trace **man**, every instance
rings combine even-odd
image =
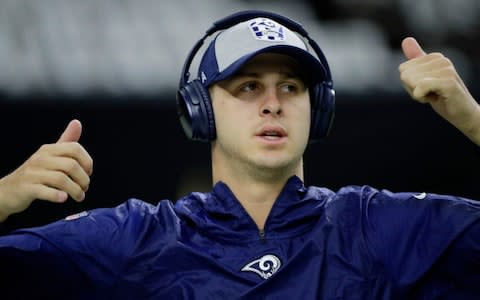
[[[302,30],[291,20],[266,12],[244,12],[217,22],[219,33],[204,52],[196,80],[189,81],[189,66],[197,49],[187,59],[179,90],[179,103],[186,132],[190,137],[211,141],[213,188],[210,193],[194,193],[176,202],[162,201],[155,207],[134,199],[112,209],[99,209],[87,212],[38,228],[20,230],[0,238],[1,272],[7,276],[0,291],[17,296],[22,293],[47,293],[49,297],[84,298],[158,299],[164,297],[179,299],[432,299],[474,299],[480,293],[480,203],[449,196],[378,191],[371,187],[348,186],[336,192],[324,188],[303,186],[302,156],[308,141],[326,134],[330,120],[321,126],[319,118],[331,117],[331,107],[323,107],[325,101],[332,105],[334,95],[328,66],[313,41],[308,41],[314,52],[302,40],[306,33],[294,33],[291,28]],[[0,180],[0,203],[1,221],[13,213],[23,211],[35,198],[62,203],[70,196],[77,201],[84,200],[92,170],[92,159],[78,142],[81,134],[81,123],[75,119],[66,128],[57,143],[43,146],[19,168]],[[450,61],[439,53],[426,54],[413,38],[406,38],[401,45],[408,61],[400,65],[400,75],[407,91],[417,101],[430,104],[435,111],[460,130],[476,144],[480,146],[480,108],[460,79]],[[25,276],[35,279],[24,283]]]

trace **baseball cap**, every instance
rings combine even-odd
[[[257,17],[247,21],[241,22],[219,33],[212,41],[206,50],[200,62],[198,72],[198,76],[203,86],[208,87],[214,83],[228,78],[238,72],[243,65],[252,58],[263,53],[275,53],[284,54],[292,57],[298,62],[301,69],[305,74],[310,82],[321,82],[325,80],[327,76],[325,68],[317,57],[313,55],[304,40],[296,33],[279,23],[266,17]]]

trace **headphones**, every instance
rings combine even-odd
[[[309,142],[316,142],[327,136],[332,126],[335,112],[335,92],[333,88],[333,83],[329,67],[326,58],[320,48],[315,41],[311,39],[305,29],[298,23],[280,15],[268,12],[255,10],[236,13],[226,17],[216,22],[207,30],[205,34],[194,46],[188,55],[183,67],[177,93],[177,112],[183,129],[187,137],[192,140],[207,142],[216,139],[216,133],[214,115],[210,97],[208,89],[204,87],[198,78],[189,81],[191,64],[206,39],[214,33],[223,30],[227,29],[239,23],[258,17],[265,17],[276,21],[282,25],[304,37],[314,51],[324,68],[326,74],[323,82],[316,83],[309,87],[311,106],[311,122]]]

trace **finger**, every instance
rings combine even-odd
[[[411,97],[413,98],[413,89],[408,85],[404,82],[402,82],[404,88],[410,96]]]
[[[419,82],[426,78],[434,79],[448,79],[455,80],[457,79],[456,74],[454,70],[450,68],[438,68],[436,69],[428,69],[416,71],[406,71],[401,74],[401,79],[404,84],[414,89]]]
[[[448,94],[452,88],[454,88],[456,83],[454,80],[447,78],[433,78],[425,78],[418,83],[413,91],[413,97],[421,102],[432,102],[444,98],[448,98]]]
[[[452,65],[450,60],[441,53],[431,53],[421,56],[419,56],[414,59],[408,60],[404,62],[399,65],[399,72],[402,73],[407,71],[410,72],[417,72],[450,66]]]
[[[441,71],[447,69],[454,69],[451,61],[440,53],[431,53],[413,61],[408,61],[403,63],[400,71],[404,76],[408,76],[411,74],[415,74],[419,75],[430,72]]]
[[[91,175],[93,171],[93,159],[85,149],[79,143],[75,142],[62,142],[64,143],[48,144],[42,145],[40,149],[32,156],[30,160],[34,161],[34,164],[39,165],[43,165],[45,157],[64,157],[71,158],[78,162],[83,169],[87,174],[87,175]]]
[[[58,140],[57,143],[68,142],[77,142],[80,138],[82,131],[82,126],[81,122],[75,119],[71,121],[70,121],[68,125]]]
[[[86,151],[84,147],[77,143],[72,143],[67,146],[73,148],[70,152],[70,157],[77,161],[88,176],[92,175],[93,171],[93,160],[89,153]]]
[[[452,66],[451,62],[440,53],[432,53],[420,58],[421,62],[417,59],[414,61],[410,61],[403,63],[400,67],[400,78],[410,95],[413,96],[410,90],[414,90],[419,81],[423,80],[425,78],[459,78]]]
[[[32,177],[39,180],[32,180],[33,183],[41,184],[51,188],[66,192],[69,195],[76,201],[83,201],[85,197],[85,193],[80,186],[76,183],[68,176],[64,173],[59,171],[47,170],[43,170],[39,171],[32,171]]]
[[[36,199],[43,200],[51,202],[59,203],[63,203],[68,199],[68,195],[66,192],[47,186],[40,184],[35,184],[33,185],[32,186],[32,196]]]
[[[87,190],[90,183],[90,177],[83,168],[76,160],[69,157],[48,156],[44,157],[39,157],[36,161],[32,162],[32,166],[36,166],[35,167],[49,170],[60,171],[64,173],[68,176],[76,183],[81,187],[83,191]]]
[[[408,37],[403,40],[401,45],[402,47],[403,52],[405,56],[408,60],[412,59],[426,55],[426,54],[414,37]]]

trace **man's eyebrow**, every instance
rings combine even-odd
[[[235,73],[231,78],[235,79],[241,77],[252,77],[257,78],[261,76],[257,73],[251,72],[238,71],[240,72]]]
[[[251,72],[240,71],[230,77],[233,79],[236,79],[240,77],[250,77],[257,78],[261,77],[259,73]],[[296,78],[301,79],[303,78],[299,72],[275,72],[282,75],[282,77],[287,78]]]

